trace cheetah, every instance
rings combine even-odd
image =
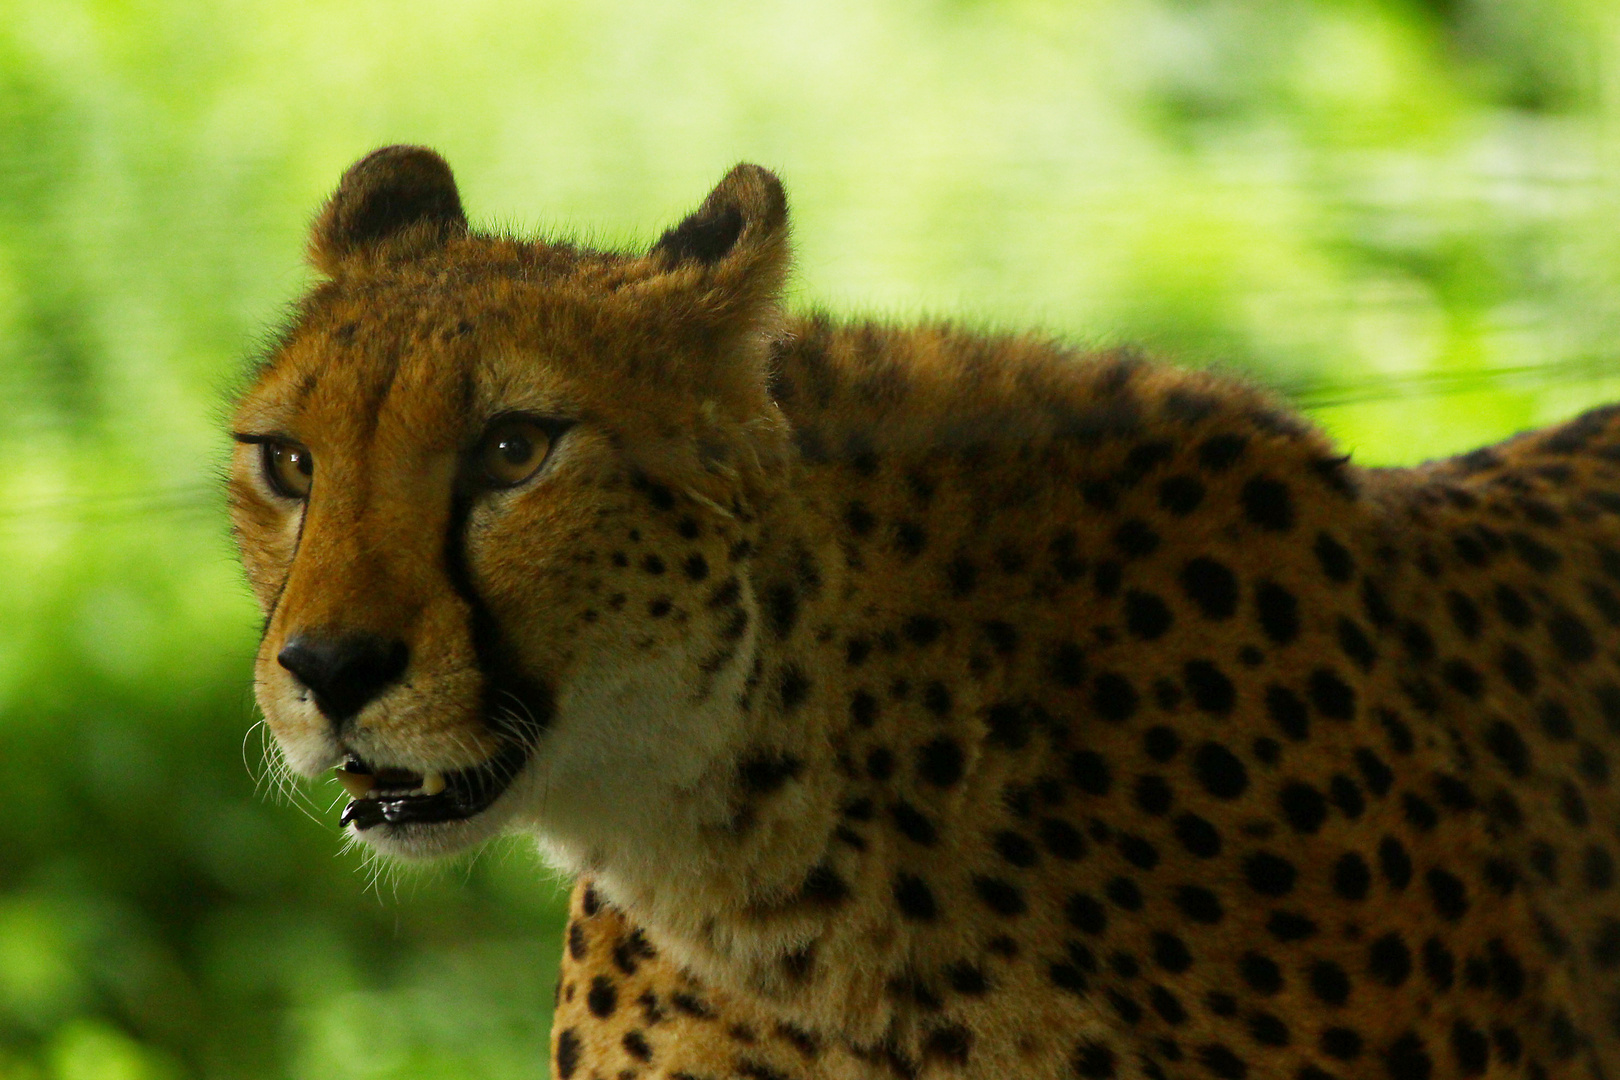
[[[288,767],[310,777],[334,770],[351,795],[342,824],[377,851],[406,858],[453,854],[500,832],[533,835],[546,861],[576,877],[554,1019],[552,1073],[562,1080],[833,1080],[837,1078],[1620,1078],[1620,803],[1610,755],[1620,728],[1620,410],[1610,408],[1467,455],[1410,469],[1362,469],[1267,393],[1232,380],[1024,335],[981,335],[944,323],[897,326],[790,312],[780,299],[789,262],[787,202],[776,176],[743,164],[646,250],[618,252],[470,230],[449,166],[430,150],[390,146],[353,165],[314,223],[309,253],[319,276],[236,404],[229,498],[245,572],[265,615],[256,696]]]

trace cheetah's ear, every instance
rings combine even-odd
[[[787,200],[782,185],[774,174],[759,165],[740,163],[726,175],[696,211],[662,235],[649,252],[671,271],[695,269],[715,287],[739,289],[750,299],[774,299],[787,270],[788,256]]]
[[[314,223],[309,248],[311,261],[323,273],[334,276],[341,265],[355,255],[366,253],[401,255],[416,247],[435,245],[468,228],[451,169],[441,156],[423,147],[397,145],[377,149],[350,167]]]

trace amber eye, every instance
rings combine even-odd
[[[553,438],[544,426],[532,419],[514,417],[496,422],[485,435],[477,451],[478,466],[488,484],[498,487],[514,487],[529,479],[547,458]]]
[[[306,499],[310,491],[314,470],[312,456],[308,450],[295,444],[276,441],[268,441],[261,444],[261,450],[264,472],[271,487],[280,495],[294,499]]]

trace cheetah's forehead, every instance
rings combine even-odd
[[[476,307],[449,297],[439,303],[377,303],[373,300],[337,305],[309,314],[276,350],[238,404],[236,430],[282,434],[309,445],[378,440],[407,443],[422,450],[449,451],[465,446],[495,416],[516,412],[571,418],[582,409],[578,375],[554,358],[559,353],[579,355],[579,346],[549,347],[549,338],[497,307]]]

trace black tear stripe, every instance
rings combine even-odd
[[[481,714],[492,729],[511,744],[491,761],[487,782],[505,786],[520,770],[542,734],[548,729],[555,715],[555,695],[550,685],[526,675],[501,633],[497,622],[473,584],[465,556],[466,528],[471,509],[471,498],[461,497],[454,499],[446,533],[444,557],[447,575],[453,587],[470,607],[471,637],[483,683]]]

